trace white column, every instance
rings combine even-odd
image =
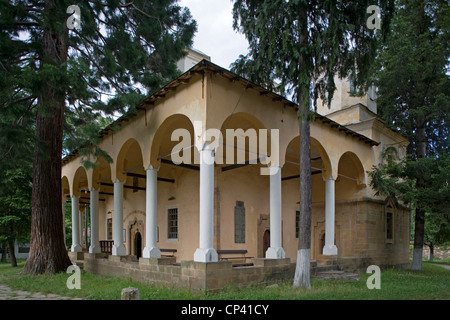
[[[72,206],[72,244],[71,251],[74,252],[81,252],[82,250],[81,246],[79,243],[79,197],[75,196],[72,196],[71,202]]]
[[[89,250],[90,253],[100,253],[101,250],[99,242],[99,226],[98,222],[99,218],[99,190],[92,188],[90,192],[90,202],[91,236],[91,242]]]
[[[113,236],[114,244],[112,248],[112,256],[122,256],[126,255],[126,249],[124,245],[122,240],[123,230],[123,185],[125,184],[117,179],[114,184],[114,207],[113,230]]]
[[[334,243],[335,233],[335,178],[331,177],[325,181],[325,245],[323,249],[323,255],[337,255],[337,248]]]
[[[65,213],[66,197],[67,196],[63,195],[62,208],[63,227],[64,240],[64,244],[67,249],[66,238],[66,225],[65,218],[66,214]]]
[[[206,143],[204,147],[200,152],[200,215],[199,224],[200,234],[199,247],[194,254],[194,261],[201,262],[218,262],[218,255],[216,251],[213,247],[214,214],[214,153]]]
[[[147,175],[146,180],[146,245],[143,251],[143,258],[160,258],[161,254],[160,250],[157,246],[157,170],[150,166],[146,171]]]
[[[266,258],[273,259],[281,259],[285,258],[285,253],[282,247],[282,210],[281,187],[281,168],[277,166],[278,167],[271,167],[270,170],[270,238],[270,246],[266,252]]]

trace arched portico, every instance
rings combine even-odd
[[[357,155],[352,152],[348,151],[343,153],[339,160],[338,171],[337,183],[339,184],[339,189],[336,193],[336,197],[338,200],[347,199],[356,199],[361,197],[361,192],[365,192],[366,182],[366,174],[362,163]]]
[[[320,203],[324,202],[325,212],[325,233],[334,240],[326,243],[324,248],[319,248],[319,252],[323,252],[324,255],[337,255],[337,249],[334,243],[335,223],[335,195],[334,184],[335,178],[331,173],[337,171],[333,166],[333,162],[324,146],[317,139],[311,136],[310,143],[311,189],[313,203]],[[283,176],[282,180],[285,181],[286,187],[295,190],[292,194],[297,196],[290,200],[291,202],[295,201],[299,207],[299,180],[300,176],[299,171],[300,160],[299,147],[300,139],[297,135],[287,146],[285,156],[285,165],[283,169]],[[322,231],[316,230],[314,237],[313,242],[318,242]],[[296,214],[299,214],[298,207],[295,210]],[[294,180],[298,183],[293,184]],[[318,253],[312,252],[314,255]],[[296,230],[299,228],[296,225]],[[298,223],[296,218],[296,224]]]

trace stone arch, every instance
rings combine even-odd
[[[142,149],[138,141],[134,138],[130,138],[123,144],[117,157],[116,161],[116,165],[115,178],[121,181],[125,181],[127,178],[127,172],[134,172],[140,169],[142,175],[144,174],[143,167],[143,162]]]
[[[95,168],[93,169],[92,178],[92,187],[98,190],[100,188],[100,184],[103,182],[111,182],[112,180],[112,172],[111,165],[102,157],[101,157],[97,159],[97,160]]]
[[[360,197],[359,193],[366,187],[366,176],[364,168],[362,163],[357,155],[350,151],[348,151],[343,153],[339,160],[338,167],[338,176],[336,182],[337,183],[336,190],[336,199],[339,200],[347,199],[356,198]]]
[[[81,193],[81,190],[89,191],[90,187],[89,187],[87,171],[86,170],[83,166],[79,166],[75,173],[72,184],[72,195],[79,197]]]
[[[231,115],[224,120],[220,129],[221,135],[221,150],[222,154],[218,153],[216,157],[222,157],[223,159],[222,163],[230,165],[240,162],[238,158],[239,152],[245,152],[245,161],[265,160],[271,156],[271,133],[263,123],[258,118],[251,114],[244,112],[239,112]],[[261,150],[260,145],[260,138],[266,138],[267,146],[266,150]],[[227,130],[231,130],[230,132],[234,137],[234,142],[228,140]],[[234,157],[233,163],[229,163],[225,160],[233,158],[227,153],[231,153]],[[267,130],[263,137],[260,130]],[[238,145],[243,142],[245,145]],[[277,149],[279,153],[279,143]],[[242,159],[243,154],[239,155]]]
[[[332,164],[328,153],[319,141],[311,136],[310,140],[311,158],[311,164],[312,172],[320,172],[325,179],[331,176],[333,171]],[[285,151],[285,159],[286,163],[293,164],[299,164],[299,142],[300,137],[298,135],[289,143]]]
[[[150,154],[150,165],[154,168],[159,168],[161,165],[161,159],[171,160],[171,155],[177,146],[184,145],[176,150],[177,151],[184,149],[187,153],[191,154],[191,164],[195,163],[195,152],[197,152],[196,148],[187,148],[190,146],[194,145],[195,143],[199,128],[194,128],[194,125],[189,117],[183,114],[173,114],[165,119],[158,128],[155,134],[151,145]],[[181,140],[172,141],[172,135],[176,129],[186,130],[188,131],[184,131],[188,136],[189,141],[184,141],[182,137],[173,137]]]
[[[66,197],[71,195],[71,189],[68,177],[67,176],[63,176],[61,179],[62,197],[62,201],[65,202],[66,198]]]

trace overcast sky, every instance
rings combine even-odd
[[[247,54],[248,50],[248,43],[243,35],[235,32],[232,27],[233,20],[232,15],[232,10],[233,4],[231,0],[180,0],[178,5],[189,8],[193,17],[197,22],[198,30],[195,36],[193,48],[201,51],[210,56],[212,62],[227,69],[229,69],[231,63],[235,61],[241,54]]]

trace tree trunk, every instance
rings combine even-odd
[[[61,162],[65,95],[64,84],[58,76],[63,76],[68,53],[67,42],[67,29],[61,27],[61,19],[66,19],[65,8],[58,8],[53,0],[47,0],[45,4],[45,13],[49,19],[50,26],[43,31],[43,51],[42,68],[52,65],[60,74],[43,79],[39,97],[36,121],[36,140],[34,156],[32,204],[30,252],[23,270],[24,273],[37,274],[47,273],[52,274],[65,271],[71,263],[64,244],[63,219],[61,201]]]
[[[7,257],[7,247],[6,242],[3,242],[1,245],[2,254],[1,261],[2,262],[6,262],[7,258],[6,255]]]
[[[429,247],[428,261],[430,261],[430,262],[434,260],[434,246],[433,242],[430,242]]]
[[[12,240],[11,239],[8,243],[9,247],[10,258],[11,262],[11,266],[13,267],[17,267],[17,261],[15,255],[15,250],[14,241]]]
[[[425,213],[423,209],[421,208],[419,203],[416,209],[415,216],[415,226],[414,239],[413,258],[411,268],[411,270],[422,270],[423,245],[424,237]]]
[[[415,214],[415,226],[414,239],[413,258],[412,262],[411,269],[417,271],[422,270],[423,245],[424,241],[425,225],[425,212],[423,208],[423,204],[418,201]],[[417,158],[420,159],[426,157],[426,141],[425,120],[421,117],[419,117],[417,123],[418,123],[417,136]],[[425,183],[419,172],[419,177],[417,178],[416,187],[418,190],[422,190],[425,186]]]
[[[308,71],[308,61],[304,54],[300,52],[299,57],[299,70],[298,99],[299,108],[298,110],[299,132],[300,184],[300,196],[299,239],[296,268],[294,278],[293,286],[298,287],[311,288],[310,281],[310,265],[311,243],[311,204],[312,200],[311,191],[311,175],[310,152],[310,131],[309,114],[310,110],[309,97],[310,79]],[[298,18],[299,16],[299,44],[300,48],[306,47],[308,44],[307,8],[303,5],[299,5]]]
[[[310,289],[310,266],[311,244],[311,176],[310,153],[310,134],[309,111],[309,105],[300,107],[302,111],[299,109],[300,136],[300,206],[299,229],[299,242],[297,256],[297,261],[293,287],[304,287]]]

